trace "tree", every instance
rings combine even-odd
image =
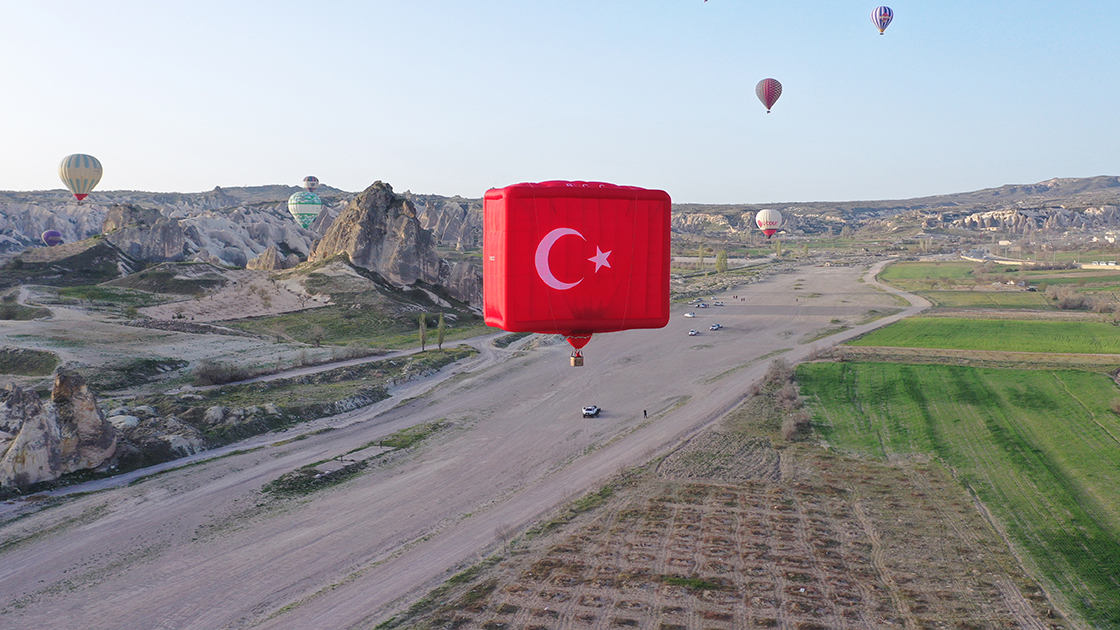
[[[446,324],[442,311],[439,315],[437,326],[437,345],[439,350],[442,351],[442,344],[445,339]]]
[[[323,339],[326,335],[326,331],[322,325],[314,324],[309,327],[308,332],[315,344],[315,347],[320,347]]]
[[[421,346],[421,350],[425,351],[426,348],[427,334],[426,313],[421,313],[419,317],[419,333]]]
[[[716,256],[715,266],[717,273],[725,273],[728,269],[728,255],[726,250],[720,250]]]
[[[698,270],[703,270],[704,266],[705,248],[704,244],[700,244],[698,250]]]

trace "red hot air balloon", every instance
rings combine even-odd
[[[513,332],[561,333],[573,347],[572,365],[583,365],[581,349],[595,333],[666,326],[669,316],[670,200],[667,192],[595,182],[553,181],[538,183],[524,183],[487,191],[484,201],[484,308],[486,324]]]
[[[775,79],[771,78],[767,78],[760,81],[756,86],[756,95],[766,108],[769,114],[772,107],[781,95],[782,91],[782,85]]]

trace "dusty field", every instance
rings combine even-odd
[[[424,613],[398,619],[399,627],[521,630],[639,628],[664,630],[758,628],[830,629],[835,628],[1070,628],[1054,614],[1041,588],[1021,570],[1014,556],[965,491],[938,464],[911,461],[885,465],[838,456],[819,446],[803,444],[771,446],[771,436],[747,428],[763,413],[748,402],[720,426],[699,435],[656,466],[615,479],[606,503],[543,534],[511,542],[498,562],[438,597],[446,604],[430,606]]]
[[[187,321],[206,322],[277,314],[325,305],[329,304],[329,296],[311,294],[296,280],[271,281],[272,272],[252,270],[226,270],[222,273],[231,281],[212,294],[200,299],[189,299],[140,309],[142,315],[165,321],[179,316]]]

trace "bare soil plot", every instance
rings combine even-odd
[[[602,506],[571,519],[559,518],[539,531],[547,533],[510,544],[504,559],[480,570],[418,607],[423,613],[386,624],[382,627],[485,629],[608,628],[655,628],[661,630],[755,628],[1068,628],[1067,622],[1056,617],[1041,588],[1021,570],[1019,563],[964,490],[937,464],[913,460],[895,465],[840,456],[813,445],[772,446],[768,435],[744,432],[725,424],[693,440],[654,468],[621,476],[598,496],[610,495]],[[753,412],[750,403],[739,410],[739,421]]]

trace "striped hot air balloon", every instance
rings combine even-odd
[[[88,195],[101,179],[103,172],[102,164],[94,157],[84,154],[72,154],[62,159],[59,168],[59,175],[66,186],[79,202]]]
[[[320,198],[315,193],[303,191],[300,191],[293,194],[288,201],[288,208],[290,213],[304,229],[308,228],[315,220],[319,214],[322,208],[322,203]]]
[[[879,6],[871,12],[871,21],[879,31],[881,36],[885,30],[893,18],[893,12],[888,6]]]
[[[318,188],[319,184],[319,179],[314,176],[306,176],[303,181],[303,187],[305,191],[313,193]]]
[[[782,91],[782,85],[775,79],[771,78],[767,78],[760,81],[756,86],[756,95],[764,105],[769,113],[771,108],[781,95]]]

